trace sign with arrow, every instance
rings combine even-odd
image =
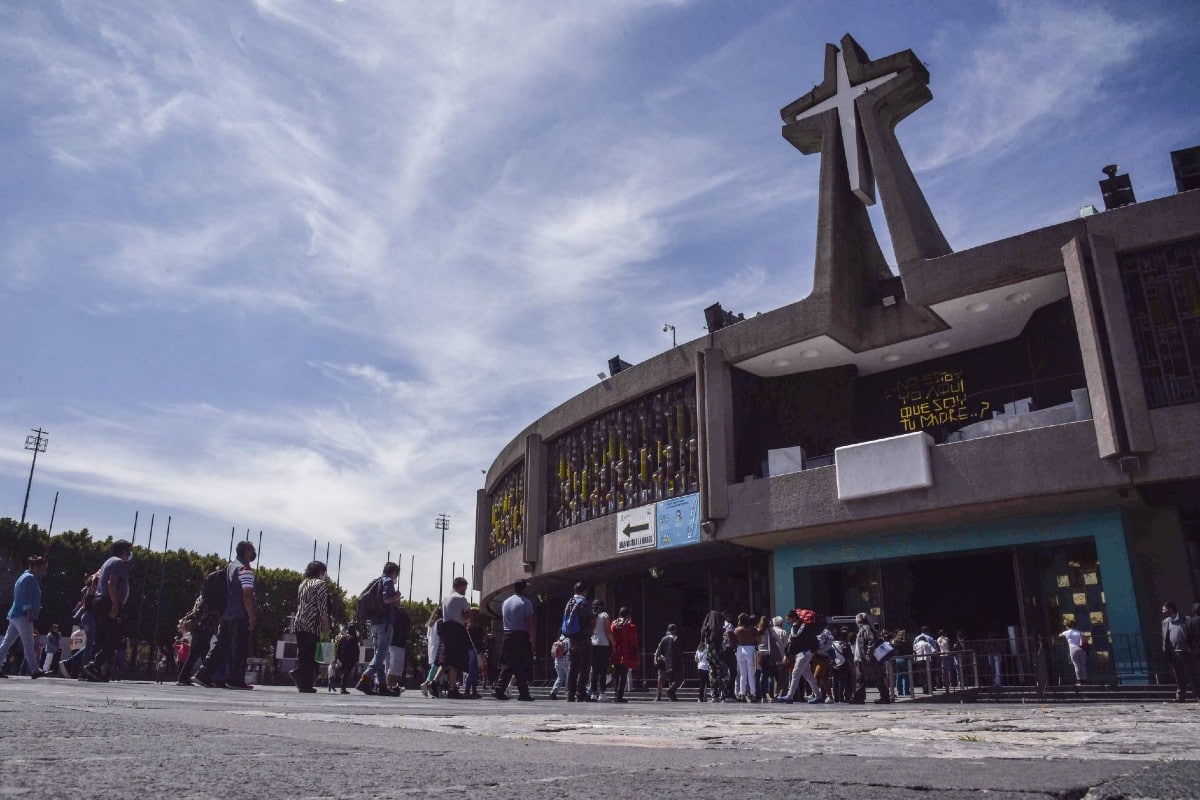
[[[654,548],[656,544],[656,524],[655,503],[619,512],[616,517],[616,549],[618,553]]]

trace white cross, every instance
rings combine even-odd
[[[859,167],[860,159],[869,163],[869,153],[859,154],[858,119],[855,100],[869,90],[886,82],[900,73],[893,72],[851,87],[845,63],[846,55],[843,51],[836,65],[836,93],[824,101],[797,115],[796,120],[815,116],[831,108],[837,111],[851,189],[866,206],[875,203],[873,177],[868,177],[866,187]]]

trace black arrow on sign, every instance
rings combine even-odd
[[[624,528],[623,533],[627,538],[631,536],[632,533],[646,531],[649,529],[649,523],[644,523],[639,525],[633,525],[629,524]]]

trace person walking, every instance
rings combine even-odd
[[[384,564],[379,582],[381,602],[377,616],[369,619],[371,640],[373,650],[371,662],[363,672],[355,687],[359,691],[369,695],[376,694],[376,682],[381,689],[386,688],[386,664],[392,637],[392,626],[393,608],[400,598],[395,582],[401,570],[396,563],[388,561]]]
[[[1067,642],[1070,660],[1074,669],[1076,686],[1081,685],[1087,681],[1087,652],[1085,648],[1085,641],[1082,633],[1078,630],[1076,622],[1073,618],[1067,624],[1067,628],[1058,635]],[[1167,627],[1164,622],[1164,632]]]
[[[297,645],[297,667],[288,673],[300,693],[316,693],[315,683],[317,672],[316,649],[320,636],[328,636],[330,629],[329,602],[326,565],[320,561],[313,561],[306,566],[304,580],[300,583],[297,593],[297,607],[294,618],[293,629]]]
[[[258,557],[254,546],[249,540],[238,543],[235,553],[237,560],[229,564],[226,569],[227,603],[218,625],[216,642],[205,657],[194,678],[195,682],[207,688],[220,688],[215,679],[222,666],[226,667],[225,689],[248,690],[254,688],[245,681],[245,668],[249,652],[250,636],[257,623],[257,612],[254,572],[250,565]]]
[[[1176,702],[1185,702],[1189,688],[1195,689],[1194,681],[1196,677],[1192,674],[1190,652],[1190,645],[1187,634],[1186,621],[1179,613],[1175,603],[1169,601],[1162,603],[1162,651],[1164,659],[1173,672],[1176,683]]]
[[[590,602],[584,594],[586,586],[580,581],[574,585],[574,593],[565,606],[560,631],[569,638],[571,642],[569,656],[570,661],[567,690],[567,702],[587,702],[591,700],[588,690],[588,679],[591,666],[591,636],[594,629]]]
[[[853,703],[864,704],[868,684],[874,684],[879,691],[880,697],[875,700],[875,704],[887,704],[892,702],[886,671],[883,664],[876,657],[875,650],[883,640],[870,624],[867,614],[861,612],[856,615],[857,633],[855,637],[854,655],[857,678]]]
[[[558,691],[567,684],[568,677],[570,640],[564,635],[560,635],[551,646],[551,656],[556,673],[556,678],[551,688],[549,699],[559,700]]]
[[[800,690],[802,680],[808,684],[813,696],[812,702],[823,702],[819,685],[811,671],[813,654],[819,647],[818,635],[820,631],[818,627],[815,613],[809,610],[793,610],[787,612],[786,621],[790,628],[787,652],[793,661],[793,668],[786,695],[782,701],[789,704],[794,703],[797,698],[803,699],[803,695]]]
[[[702,639],[698,644],[694,656],[697,670],[699,687],[698,702],[706,702],[709,683],[710,664],[709,664],[707,647]]]
[[[403,681],[406,668],[407,653],[411,636],[412,621],[408,610],[401,601],[393,605],[392,636],[388,658],[386,691],[393,696],[399,697],[404,691]]]
[[[176,681],[177,685],[188,686],[194,685],[191,679],[196,666],[207,655],[213,644],[213,640],[220,622],[220,614],[213,610],[209,609],[201,592],[195,601],[191,610],[178,622],[178,630],[182,633],[190,635],[190,643],[186,643],[188,652],[179,654],[181,666]]]
[[[620,608],[617,619],[610,628],[611,640],[611,653],[610,657],[613,667],[614,702],[621,703],[628,702],[624,696],[630,671],[638,668],[641,661],[637,628],[632,619],[632,609],[626,606]]]
[[[682,681],[682,648],[678,645],[677,626],[672,623],[667,626],[665,634],[657,645],[653,658],[657,669],[657,684],[656,701],[661,701],[663,690],[665,685],[668,699],[673,702],[678,700],[677,690]]]
[[[735,695],[740,702],[750,702],[756,696],[755,664],[758,636],[757,630],[751,623],[749,614],[741,613],[738,617],[738,623],[733,632],[736,643],[736,648],[737,683],[735,689]]]
[[[133,556],[132,543],[122,539],[112,543],[109,556],[100,569],[93,601],[94,622],[96,630],[96,646],[92,660],[82,666],[82,674],[91,682],[105,682],[109,679],[106,673],[122,641],[122,611],[130,593],[129,564]]]
[[[41,610],[41,591],[40,582],[48,570],[48,559],[42,556],[31,556],[26,559],[26,569],[17,579],[14,585],[12,605],[7,615],[8,627],[0,645],[0,664],[6,659],[12,647],[19,637],[30,678],[37,679],[44,675],[37,660],[34,638],[35,625]]]
[[[596,598],[592,604],[593,616],[595,620],[591,638],[592,653],[590,695],[593,700],[604,701],[608,680],[608,671],[611,653],[611,619],[605,608],[604,600]]]
[[[513,583],[513,593],[502,605],[502,623],[503,629],[502,652],[503,666],[492,695],[499,700],[510,700],[506,692],[509,682],[515,677],[518,690],[518,700],[531,702],[534,698],[529,692],[529,674],[533,664],[536,625],[532,601],[526,595],[528,583],[522,579]]]
[[[443,601],[443,615],[441,635],[441,658],[437,663],[446,673],[448,686],[447,699],[461,699],[460,679],[468,669],[469,640],[467,630],[470,603],[464,595],[469,583],[464,577],[456,577],[452,584],[452,591]]]
[[[356,625],[352,623],[347,626],[346,630],[337,640],[335,646],[335,653],[340,679],[340,694],[349,694],[349,686],[354,679],[354,671],[360,657],[360,643]]]

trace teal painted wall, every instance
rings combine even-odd
[[[907,532],[847,540],[822,541],[780,548],[772,554],[776,613],[793,606],[795,594],[794,569],[798,568],[959,552],[1085,538],[1095,539],[1111,634],[1140,634],[1136,600],[1122,514],[1118,508],[1027,518],[1012,518],[956,527]]]

